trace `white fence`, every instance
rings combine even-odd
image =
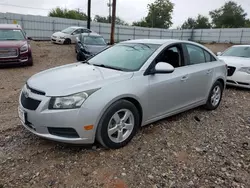
[[[162,39],[166,39],[170,38],[175,39],[191,40],[201,42],[232,43],[236,43],[243,44],[250,43],[250,28],[234,29],[208,29],[186,30],[161,29],[153,28],[146,28],[129,26],[125,26],[117,25],[115,30],[115,41],[122,41],[130,39],[139,39],[143,38]],[[53,32],[59,31],[67,27],[72,26],[82,26],[86,27],[87,25],[86,21],[75,20],[59,18],[39,16],[29,15],[16,14],[12,13],[0,13],[0,23],[12,23],[15,21],[22,26],[25,31],[26,31],[27,35],[37,40],[49,40]],[[110,24],[91,22],[91,29],[97,32],[103,36],[108,41],[110,37]]]

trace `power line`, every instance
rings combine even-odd
[[[47,11],[52,9],[38,8],[34,7],[30,7],[18,5],[8,4],[0,3],[0,5],[7,6],[17,7],[22,8],[36,9],[39,10],[46,10]]]

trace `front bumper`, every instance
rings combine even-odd
[[[51,37],[51,42],[53,43],[60,44],[64,44],[65,39],[62,39]]]
[[[33,61],[32,57],[30,53],[26,53],[28,54],[24,54],[17,56],[19,57],[13,58],[0,58],[0,66],[9,65],[16,65],[27,64],[31,64]]]
[[[250,74],[243,72],[238,71],[236,70],[234,74],[232,76],[228,76],[227,79],[227,85],[235,86],[245,88],[250,88]]]
[[[26,121],[21,121],[24,127],[31,132],[36,135],[47,139],[66,143],[77,144],[90,144],[94,143],[95,139],[95,135],[96,127],[92,130],[85,130],[84,127],[86,125],[95,125],[98,114],[90,109],[80,108],[81,109],[59,110],[49,110],[48,108],[50,97],[33,93],[28,90],[29,98],[41,101],[39,105],[36,110],[30,110],[23,107],[21,100],[21,94],[19,100],[19,107],[25,114]],[[78,137],[71,138],[64,135],[56,135],[52,134],[49,130],[51,128],[70,128],[74,129],[77,133]]]

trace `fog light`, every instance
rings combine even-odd
[[[88,125],[84,126],[84,129],[88,131],[88,130],[92,130],[94,127],[94,125]]]

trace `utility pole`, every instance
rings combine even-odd
[[[108,20],[109,18],[109,23],[111,23],[111,9],[112,5],[111,0],[109,0],[109,4],[108,2],[107,5],[109,8],[109,17]]]
[[[112,16],[111,29],[110,44],[113,45],[114,44],[114,40],[115,28],[116,14],[116,0],[113,0],[112,7]]]
[[[89,29],[90,29],[91,15],[91,0],[88,0],[88,12],[87,10],[88,14],[87,27]]]

